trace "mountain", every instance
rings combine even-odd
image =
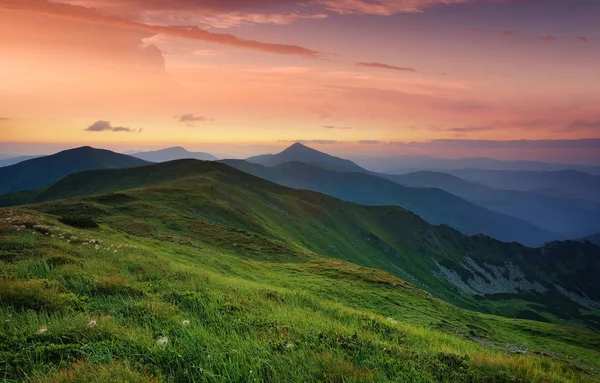
[[[438,158],[427,156],[393,156],[391,157],[369,158],[363,158],[357,161],[367,168],[375,171],[393,174],[401,174],[423,170],[429,170],[438,171],[468,169],[495,170],[522,171],[545,171],[576,170],[593,174],[600,174],[600,166],[555,163],[521,160],[501,160],[489,158],[460,158],[456,159]]]
[[[274,166],[288,162],[301,162],[314,165],[325,169],[343,172],[368,172],[366,170],[357,165],[352,161],[332,156],[308,147],[300,143],[296,143],[277,154],[270,154],[257,156],[248,158],[246,161],[266,166]]]
[[[139,166],[148,164],[148,162],[129,156],[116,153],[106,150],[92,148],[87,146],[63,151],[53,155],[27,160],[17,164],[0,168],[0,194],[16,191],[38,188],[49,184],[71,173],[90,169],[119,168]]]
[[[388,179],[408,187],[431,188],[439,188],[485,208],[527,221],[546,230],[559,233],[564,233],[565,237],[576,238],[600,231],[600,204],[568,198],[549,196],[532,192],[496,189],[468,181],[446,173],[422,171],[403,175],[380,175]]]
[[[18,156],[20,157],[16,157],[4,159],[0,159],[0,167],[4,167],[17,164],[24,161],[31,159],[42,157],[43,156]]]
[[[600,233],[598,234],[592,235],[585,238],[584,239],[589,241],[592,243],[597,244],[595,245],[600,245]]]
[[[467,237],[447,227],[433,227],[400,207],[366,207],[313,192],[289,189],[214,162],[186,160],[134,168],[84,171],[69,176],[52,185],[58,199],[74,193],[83,196],[0,210],[0,341],[1,379],[8,381],[87,382],[186,382],[190,381],[241,382],[515,382],[596,382],[600,368],[599,314],[586,308],[598,294],[598,247],[584,242],[554,243],[537,250],[480,236]]]
[[[208,153],[198,152],[191,152],[182,147],[173,147],[155,151],[143,152],[139,152],[131,154],[133,156],[149,162],[164,162],[181,159],[195,159],[207,161],[212,161],[217,160],[217,158]]]
[[[474,169],[464,169],[460,170],[451,170],[447,172],[468,181],[475,182],[494,188],[512,190],[527,191],[548,196],[585,200],[586,201],[600,202],[600,176],[590,174],[583,172],[571,170],[541,172],[521,171],[498,171]]]
[[[273,261],[294,262],[295,251],[307,251],[386,271],[417,284],[435,295],[467,308],[510,315],[539,315],[546,320],[584,321],[594,327],[594,316],[581,316],[578,311],[600,306],[600,293],[596,276],[600,269],[600,247],[584,242],[555,242],[533,249],[514,243],[504,243],[485,236],[466,236],[446,226],[432,226],[414,214],[398,206],[362,206],[310,191],[290,189],[243,172],[221,163],[181,160],[134,168],[93,170],[69,175],[36,194],[36,201],[47,201],[27,208],[60,216],[91,216],[112,227],[132,235],[231,250],[253,257],[266,252]],[[512,300],[521,302],[513,312],[502,304]],[[286,172],[297,167],[298,163],[282,164]],[[285,244],[287,250],[283,250],[277,243]],[[324,179],[335,175],[324,173]]]
[[[417,214],[432,224],[446,224],[460,231],[471,234],[482,233],[501,240],[518,242],[531,245],[538,245],[558,238],[557,234],[545,231],[527,222],[488,210],[442,190],[430,188],[409,188],[371,174],[343,172],[338,172],[299,162],[284,163],[273,167],[267,167],[238,160],[226,160],[225,163],[238,169],[285,186],[321,192],[348,201],[372,206],[391,205],[401,206]]]

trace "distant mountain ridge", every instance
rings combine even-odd
[[[43,157],[43,155],[33,155],[29,156],[22,156],[14,157],[10,158],[0,159],[0,167],[4,167],[14,165],[24,161],[36,158]]]
[[[465,169],[497,170],[518,171],[555,171],[571,169],[590,173],[591,174],[600,174],[600,166],[572,164],[544,162],[540,161],[522,160],[504,160],[482,157],[452,159],[454,158],[437,158],[429,156],[408,156],[397,156],[378,158],[367,158],[355,161],[366,167],[375,171],[393,174],[402,174],[422,170],[441,171]]]
[[[273,154],[261,155],[247,158],[246,161],[269,167],[279,165],[288,162],[301,162],[317,166],[325,169],[343,172],[367,172],[367,170],[359,166],[352,161],[329,155],[308,147],[300,143],[296,143],[277,154]]]
[[[537,172],[531,171],[501,171],[474,169],[462,169],[460,170],[450,170],[449,173],[468,181],[477,183],[491,187],[510,190],[526,191],[549,196],[579,199],[596,202],[600,202],[600,176],[574,170],[548,171]]]
[[[411,187],[428,187],[439,188],[483,207],[528,221],[546,230],[563,233],[572,238],[577,238],[591,233],[600,232],[600,204],[558,196],[541,194],[535,191],[507,190],[487,186],[477,183],[464,180],[456,176],[446,173],[422,171],[403,175],[385,175],[384,177],[400,184]],[[508,183],[505,187],[511,187]]]
[[[150,162],[164,162],[182,159],[195,159],[207,161],[213,161],[218,159],[209,153],[199,152],[191,152],[180,146],[177,146],[154,151],[137,152],[130,155]]]
[[[0,168],[0,195],[9,192],[33,189],[47,185],[75,172],[93,169],[99,169],[120,168],[140,166],[149,164],[149,162],[133,157],[106,150],[86,146],[60,152],[52,155],[31,159],[9,166]]]
[[[436,188],[415,188],[407,187],[371,174],[365,173],[339,172],[300,162],[289,162],[270,167],[254,164],[241,160],[225,160],[221,162],[248,173],[288,187],[311,190],[326,194],[348,201],[370,206],[401,206],[433,224],[445,224],[465,233],[472,234],[482,233],[507,242],[515,241],[534,246],[559,238],[557,234],[546,231],[528,222],[480,207],[452,194]]]

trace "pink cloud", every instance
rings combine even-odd
[[[253,40],[246,40],[233,35],[211,32],[195,26],[188,27],[174,26],[152,25],[142,23],[104,14],[90,8],[65,4],[52,3],[47,1],[25,0],[5,0],[3,4],[5,9],[28,12],[66,18],[90,23],[144,31],[155,34],[162,33],[171,36],[203,41],[243,48],[253,49],[265,52],[287,55],[295,55],[313,58],[321,58],[322,54],[314,50],[296,45],[271,43]]]
[[[356,64],[358,67],[369,68],[387,69],[388,70],[401,71],[416,72],[416,70],[412,68],[405,67],[401,67],[387,64],[375,62],[360,62]]]

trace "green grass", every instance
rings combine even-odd
[[[548,323],[498,317],[464,310],[430,296],[428,292],[386,273],[320,255],[280,240],[215,224],[189,225],[184,217],[171,221],[155,213],[179,215],[169,204],[141,205],[137,201],[134,206],[118,204],[112,208],[123,211],[122,215],[99,214],[100,229],[79,229],[59,223],[58,217],[33,211],[0,210],[0,379],[5,381],[96,382],[120,381],[139,382],[316,382],[598,382],[600,370],[600,336],[594,333]],[[231,215],[216,213],[209,218],[227,221]],[[107,210],[107,205],[97,205],[97,211]]]
[[[227,251],[250,258],[282,262],[305,262],[307,252],[325,255],[367,267],[380,269],[416,284],[437,297],[464,308],[511,317],[535,319],[600,331],[600,312],[586,309],[557,291],[555,284],[575,292],[582,292],[595,301],[600,301],[600,291],[596,277],[600,271],[600,249],[593,244],[576,242],[553,243],[539,249],[531,249],[515,243],[503,243],[484,236],[468,237],[446,226],[432,226],[403,208],[391,206],[371,207],[358,205],[313,192],[286,188],[249,175],[219,163],[184,160],[136,168],[88,171],[72,175],[44,189],[19,194],[21,203],[47,201],[30,206],[36,210],[64,217],[74,216],[90,218],[127,234],[219,251]],[[529,281],[539,281],[550,291],[545,294],[504,294],[486,295],[483,300],[464,293],[436,274],[438,263],[454,270],[465,280],[475,275],[462,266],[467,255],[484,268],[486,264],[503,266],[508,260],[521,269]],[[0,198],[1,204],[11,197]]]

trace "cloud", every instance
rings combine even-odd
[[[328,145],[332,145],[345,143],[343,141],[327,140],[316,139],[314,140],[280,140],[276,142],[283,143],[296,143],[307,144]]]
[[[325,125],[322,127],[326,129],[337,130],[350,130],[354,129],[353,127],[341,126]]]
[[[180,122],[184,123],[201,122],[211,122],[215,120],[204,116],[196,116],[192,113],[187,113],[189,114],[184,114],[180,116],[176,116],[175,118],[177,118]]]
[[[495,130],[502,129],[502,127],[490,126],[479,126],[457,127],[446,127],[430,126],[428,130],[436,132],[442,132],[465,133],[469,133],[489,131]]]
[[[154,15],[159,15],[165,18],[176,18],[186,14],[207,15],[227,15],[233,17],[246,17],[250,15],[260,16],[259,22],[274,23],[268,18],[281,18],[283,23],[290,19],[301,18],[312,15],[323,15],[336,14],[345,15],[362,14],[386,16],[402,13],[409,13],[420,12],[432,6],[478,2],[483,0],[195,0],[86,0],[85,4],[119,14],[128,14],[141,15],[147,18]],[[80,0],[62,0],[74,4],[85,3]],[[514,2],[514,0],[495,0],[497,1]]]
[[[116,132],[137,133],[141,133],[143,129],[134,129],[126,127],[113,127],[109,121],[99,120],[84,130],[90,132]]]
[[[558,37],[552,35],[548,35],[543,37],[540,39],[547,41],[554,41],[558,40]]]
[[[296,45],[271,43],[253,40],[246,40],[230,34],[216,33],[194,26],[153,25],[101,13],[95,9],[66,4],[53,3],[48,1],[32,0],[3,0],[3,9],[15,10],[66,18],[89,23],[128,29],[145,31],[155,34],[163,33],[170,36],[209,42],[242,48],[252,49],[264,52],[286,55],[294,55],[312,58],[324,58],[323,54],[314,50]],[[148,4],[141,1],[138,5],[143,9],[142,4]],[[152,3],[161,3],[159,0]],[[131,4],[137,3],[133,0]]]
[[[0,117],[0,121],[10,121],[11,119],[12,118],[4,117]]]
[[[571,130],[590,129],[595,129],[600,130],[600,120],[595,120],[597,121],[575,121],[568,126],[566,130],[573,131]]]
[[[356,64],[356,66],[366,68],[374,68],[392,70],[396,71],[400,71],[417,72],[416,70],[412,68],[395,66],[382,63],[374,62],[360,62]]]
[[[583,36],[577,36],[576,39],[584,42],[589,42],[589,39],[587,37]]]
[[[358,141],[358,144],[365,145],[372,145],[383,144],[384,142],[377,140],[362,140]]]
[[[518,31],[512,30],[504,30],[506,31],[502,31],[502,36],[507,37],[515,35],[519,33]]]

